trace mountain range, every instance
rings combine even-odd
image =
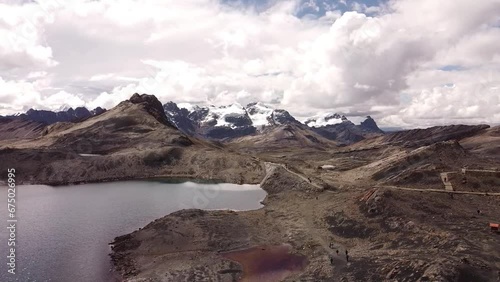
[[[329,140],[336,141],[338,145],[348,145],[370,137],[382,135],[383,131],[379,129],[375,121],[369,116],[361,124],[356,125],[343,115],[335,113],[320,115],[308,118],[302,123],[284,109],[277,109],[260,102],[251,103],[245,106],[235,103],[225,106],[201,106],[184,103],[167,102],[163,105],[163,109],[169,122],[185,134],[191,136],[213,140],[225,141],[248,136],[257,136],[269,133],[271,129],[288,127],[288,133],[293,128],[310,131]],[[26,113],[14,116],[8,116],[8,121],[13,119],[17,122],[31,122],[35,130],[40,129],[45,125],[49,125],[59,122],[78,122],[105,113],[105,109],[99,107],[93,110],[89,110],[83,107],[55,112],[51,111],[30,109]],[[310,132],[305,136],[312,136]],[[4,117],[3,123],[7,123]]]
[[[261,102],[256,102],[243,106],[236,103],[226,106],[198,106],[184,103],[180,104],[169,102],[164,105],[165,113],[170,121],[180,130],[188,135],[218,140],[223,140],[263,134],[274,128],[281,128],[285,126],[289,128],[298,127],[303,130],[309,130],[327,139],[336,141],[341,145],[350,144],[372,136],[382,135],[383,131],[379,129],[375,121],[370,116],[358,126],[344,116],[335,113],[310,117],[303,124],[284,109],[275,109]]]
[[[89,110],[84,107],[78,107],[74,109],[72,108],[63,111],[59,111],[55,112],[46,110],[41,110],[29,109],[26,113],[15,116],[8,116],[11,117],[19,117],[23,119],[27,119],[33,121],[38,122],[49,125],[58,122],[73,122],[82,121],[90,117],[94,116],[99,115],[106,111],[104,108],[98,107],[93,110]]]

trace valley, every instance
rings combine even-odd
[[[66,185],[136,179],[179,178],[242,184],[258,184],[267,194],[260,209],[246,211],[187,209],[167,214],[132,232],[115,238],[112,243],[111,259],[118,276],[127,281],[328,281],[498,281],[500,277],[500,234],[490,230],[489,224],[500,222],[500,156],[496,150],[499,143],[498,128],[485,125],[456,125],[383,133],[371,118],[356,126],[340,115],[319,117],[305,125],[282,110],[274,110],[257,103],[242,107],[185,109],[171,103],[163,105],[153,96],[135,94],[114,108],[84,119],[47,124],[32,120],[12,118],[1,128],[13,128],[11,122],[16,122],[17,135],[8,130],[1,131],[0,158],[10,163],[0,162],[1,171],[11,167],[21,168],[17,177],[24,184]],[[253,258],[265,261],[275,265],[269,269],[249,262]]]

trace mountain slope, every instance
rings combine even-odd
[[[0,159],[10,159],[9,167],[23,167],[17,176],[20,182],[29,183],[58,184],[144,178],[159,176],[171,177],[183,177],[205,179],[216,179],[236,183],[258,183],[262,178],[264,173],[262,164],[249,157],[229,152],[215,144],[187,136],[171,125],[164,113],[162,105],[154,96],[134,94],[129,100],[122,102],[114,108],[100,115],[75,123],[56,123],[41,137],[30,141],[0,143]],[[0,169],[7,169],[6,164],[1,162]]]
[[[424,129],[416,129],[396,132],[385,135],[382,139],[385,143],[400,144],[404,144],[407,146],[422,146],[438,142],[453,140],[459,140],[474,135],[490,126],[488,125],[450,125],[448,126],[437,126]]]
[[[416,148],[433,144],[439,142],[454,140],[461,141],[459,140],[479,134],[489,127],[489,125],[450,125],[446,126],[438,126],[422,129],[415,129],[386,133],[385,135],[367,139],[349,146],[349,150],[355,150],[375,148],[389,145],[394,146],[400,146],[404,148]]]
[[[473,152],[486,155],[490,157],[495,157],[500,158],[500,126],[496,126],[491,128],[482,130],[475,135],[461,140],[460,142],[463,147]]]
[[[40,122],[30,120],[19,117],[0,117],[0,140],[13,139],[30,139],[35,138],[40,136],[45,127],[45,124]]]
[[[338,145],[334,141],[327,139],[316,133],[306,126],[301,124],[288,124],[273,127],[269,127],[256,134],[242,137],[231,140],[230,145],[239,149],[252,152],[260,151],[261,152],[277,150],[284,150],[308,148],[323,150],[335,148]]]

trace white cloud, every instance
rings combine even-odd
[[[258,100],[286,108],[299,117],[320,111],[342,112],[351,115],[371,115],[386,125],[416,126],[458,122],[499,122],[498,79],[500,72],[499,23],[500,7],[498,0],[476,1],[473,6],[466,0],[393,0],[383,6],[374,7],[358,4],[353,12],[330,11],[320,19],[298,18],[294,15],[301,7],[301,1],[278,1],[263,11],[225,6],[214,0],[159,1],[113,0],[92,1],[72,0],[61,5],[51,4],[51,0],[41,10],[36,4],[14,5],[0,5],[0,62],[0,82],[7,86],[0,95],[0,114],[9,114],[26,108],[45,106],[57,109],[63,101],[71,106],[79,105],[112,107],[135,92],[153,93],[163,101],[202,102],[213,104],[247,103]],[[302,8],[319,9],[315,1],[302,1]],[[20,39],[14,43],[6,40],[12,33]],[[440,71],[445,66],[456,66],[457,71]],[[23,93],[24,98],[15,98],[16,93]],[[19,32],[23,28],[32,32]],[[35,14],[35,21],[29,20]],[[443,86],[453,84],[453,88]]]

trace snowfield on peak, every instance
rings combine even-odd
[[[274,109],[260,102],[256,103],[252,103],[247,106],[247,111],[251,120],[252,120],[253,126],[258,128],[261,127],[270,125],[268,118],[269,118],[273,115]]]
[[[226,106],[204,105],[199,105],[188,103],[179,103],[169,102],[164,105],[164,110],[170,122],[183,132],[190,135],[218,140],[228,140],[245,136],[267,134],[286,125],[294,125],[307,131],[306,125],[313,132],[328,139],[337,141],[341,144],[349,144],[363,140],[366,136],[376,134],[383,134],[371,117],[366,117],[363,122],[361,117],[353,116],[351,120],[343,115],[336,113],[321,113],[315,116],[303,119],[304,123],[300,122],[287,111],[282,109],[276,109],[271,105],[260,102],[249,103],[245,106],[235,103]]]
[[[325,114],[319,114],[319,115],[308,118],[304,121],[304,124],[308,125],[310,127],[321,127],[329,125],[341,124],[343,121],[347,121],[347,117],[336,114],[327,113]]]
[[[227,121],[226,118],[242,118],[247,115],[247,111],[241,105],[237,103],[233,103],[233,104],[226,106],[217,107],[212,105],[207,107],[209,111],[208,114],[202,122],[203,123],[212,123],[215,119],[215,125],[219,127],[224,126],[234,128],[232,129],[239,127],[233,123]]]
[[[178,103],[177,105],[179,109],[183,108],[189,111],[190,112],[191,112],[197,109],[198,107],[199,109],[199,106],[188,103]]]

